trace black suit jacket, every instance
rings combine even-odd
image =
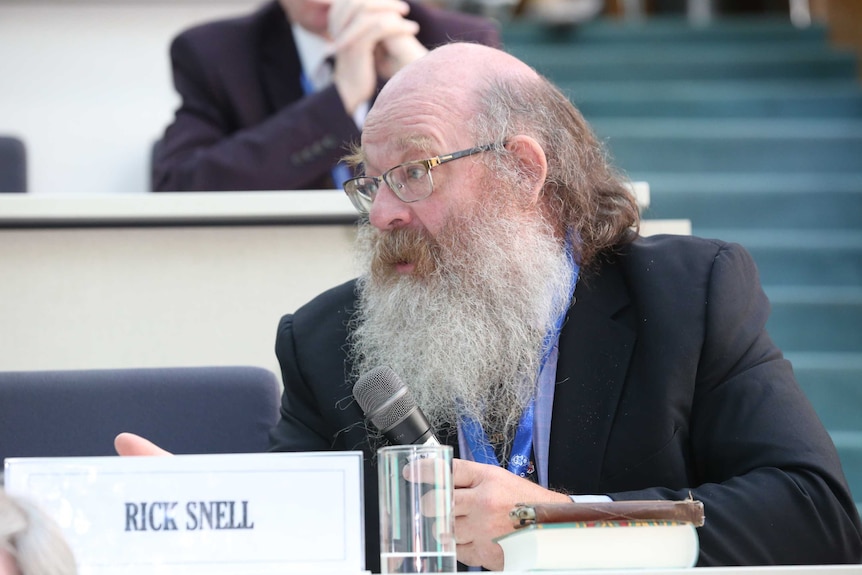
[[[269,2],[250,16],[205,24],[183,32],[173,41],[170,49],[175,87],[182,100],[174,120],[154,149],[152,183],[155,191],[273,190],[334,188],[330,170],[360,136],[353,119],[347,114],[334,86],[306,97],[301,84],[301,64],[286,15],[278,2]],[[500,46],[498,25],[478,16],[440,10],[420,3],[412,3],[408,17],[420,25],[418,41],[430,48],[456,39]]]
[[[701,548],[699,565],[844,563],[862,561],[859,518],[831,440],[797,384],[790,366],[764,330],[770,308],[750,255],[738,245],[681,236],[659,236],[638,240],[602,257],[595,269],[583,273],[561,334],[549,453],[549,486],[575,494],[606,494],[615,499],[683,499],[691,495],[705,503],[706,525],[699,529]],[[346,325],[354,305],[354,283],[348,283],[325,293],[280,322],[276,346],[285,385],[280,422],[272,433],[274,450],[365,450],[367,567],[376,570],[379,562],[376,470],[360,407],[350,400],[352,384],[346,377]]]

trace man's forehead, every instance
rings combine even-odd
[[[367,161],[381,169],[388,169],[388,164],[423,158],[451,151],[445,148],[457,144],[459,139],[469,132],[466,116],[462,111],[461,94],[445,98],[441,94],[425,95],[409,101],[404,100],[404,94],[399,94],[385,102],[378,101],[372,106],[362,132],[361,146]]]

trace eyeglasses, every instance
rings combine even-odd
[[[438,156],[427,159],[403,163],[385,172],[380,176],[362,176],[349,179],[343,183],[343,187],[355,208],[362,214],[368,214],[383,181],[400,200],[406,203],[412,203],[429,197],[433,191],[432,169],[445,163],[494,149],[497,145],[492,143]]]

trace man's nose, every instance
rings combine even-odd
[[[369,220],[372,225],[381,231],[401,228],[409,224],[412,220],[412,212],[409,205],[398,198],[386,183],[381,183],[370,209],[369,214]]]

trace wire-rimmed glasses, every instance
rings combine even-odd
[[[433,191],[432,169],[445,163],[494,149],[497,144],[492,143],[426,159],[406,162],[398,165],[385,172],[380,176],[361,176],[349,179],[343,183],[343,187],[355,208],[362,214],[368,214],[379,190],[381,183],[385,183],[400,200],[406,203],[412,203],[429,197]]]

